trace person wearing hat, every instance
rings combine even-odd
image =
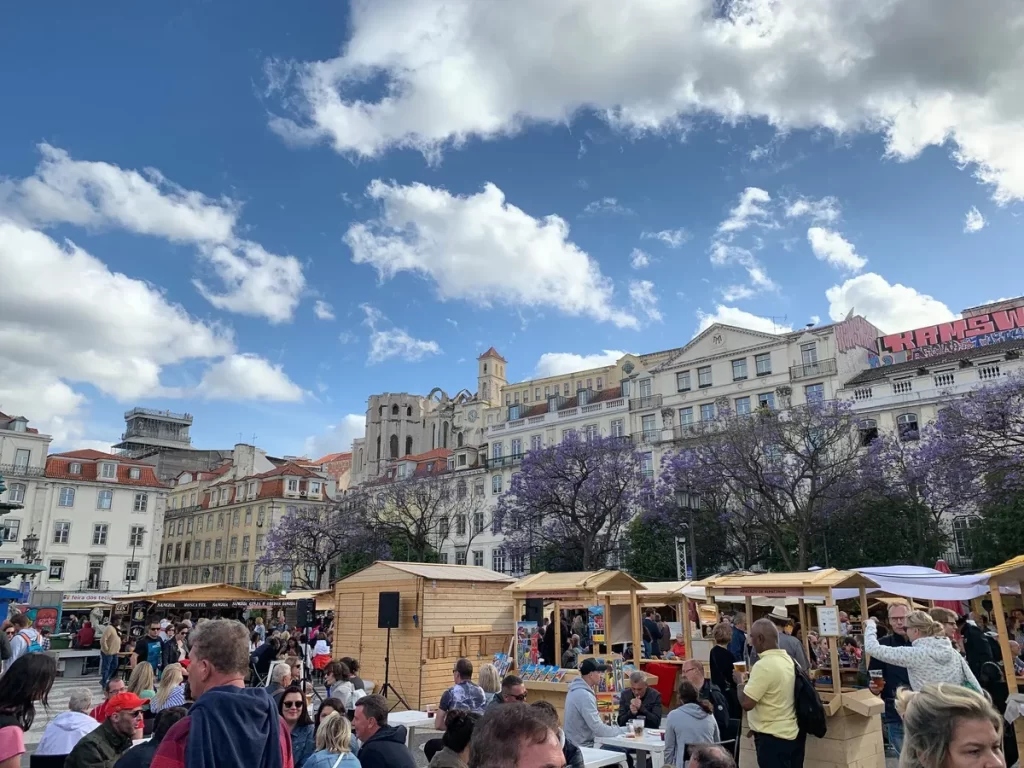
[[[588,658],[582,661],[579,668],[579,676],[569,684],[564,707],[564,724],[563,728],[566,738],[581,747],[593,747],[595,737],[606,737],[622,735],[627,729],[605,724],[599,715],[595,689],[607,667],[593,659]]]
[[[779,632],[778,648],[785,651],[800,667],[805,673],[810,669],[803,645],[796,637],[784,631],[786,626],[790,626],[794,623],[785,606],[774,606],[771,611],[766,617],[775,625]],[[748,669],[757,662],[757,652],[752,646],[748,646]]]
[[[132,747],[135,732],[142,729],[142,709],[147,701],[128,691],[113,695],[106,703],[105,708],[107,716],[100,726],[79,740],[65,761],[65,768],[112,768],[119,758]]]

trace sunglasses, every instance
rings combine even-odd
[[[527,697],[527,693],[523,693],[523,694],[511,696],[511,698],[515,699],[517,701],[521,702],[525,701]]]
[[[302,706],[302,702],[288,701],[284,701],[282,707],[288,709],[300,709]]]

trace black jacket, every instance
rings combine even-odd
[[[151,739],[138,745],[133,747],[120,758],[113,768],[149,768],[155,755],[160,743]]]
[[[620,704],[617,721],[620,726],[624,726],[630,721],[641,716],[645,718],[645,727],[655,729],[660,727],[662,716],[662,700],[659,692],[649,685],[642,698],[638,712],[635,714],[631,712],[630,705],[634,697],[632,690],[628,689],[621,694]]]
[[[700,699],[709,701],[713,708],[713,715],[718,725],[721,738],[725,740],[732,737],[725,735],[730,733],[730,711],[727,699],[719,687],[709,680],[705,680],[704,684],[698,693]]]
[[[114,730],[109,717],[97,728],[82,738],[72,750],[65,761],[65,768],[112,768],[121,756],[132,748],[132,738],[128,736],[123,736]]]
[[[885,702],[885,710],[882,721],[893,722],[902,722],[895,708],[895,698],[897,690],[901,687],[910,688],[909,674],[906,667],[886,663],[875,658],[871,658],[869,669],[880,669],[883,673],[884,685],[882,697]],[[905,637],[894,632],[890,633],[878,641],[880,645],[892,647],[910,646],[911,642]]]
[[[564,744],[562,749],[566,764],[566,768],[585,768],[585,760],[581,749],[568,739],[564,739]]]
[[[357,755],[362,768],[416,768],[416,763],[412,754],[406,746],[406,730],[404,726],[384,726],[360,746]]]
[[[269,673],[270,667],[276,656],[276,651],[269,643],[265,643],[261,646],[251,655],[251,663],[254,665],[257,672],[261,677],[265,677]]]

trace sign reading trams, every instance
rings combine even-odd
[[[985,346],[1007,340],[1024,338],[1024,306],[1006,310],[993,312],[881,337],[878,341],[880,354],[907,352],[909,359],[923,358],[971,348]]]

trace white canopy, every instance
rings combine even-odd
[[[911,598],[930,600],[967,601],[988,594],[990,575],[985,573],[961,575],[944,573],[931,568],[916,566],[883,566],[852,569],[878,583],[881,588],[868,590],[867,593],[880,592]],[[860,595],[857,589],[836,589],[833,594],[836,600],[855,598]],[[1000,588],[1002,594],[1019,594],[1019,587],[1005,586]]]

